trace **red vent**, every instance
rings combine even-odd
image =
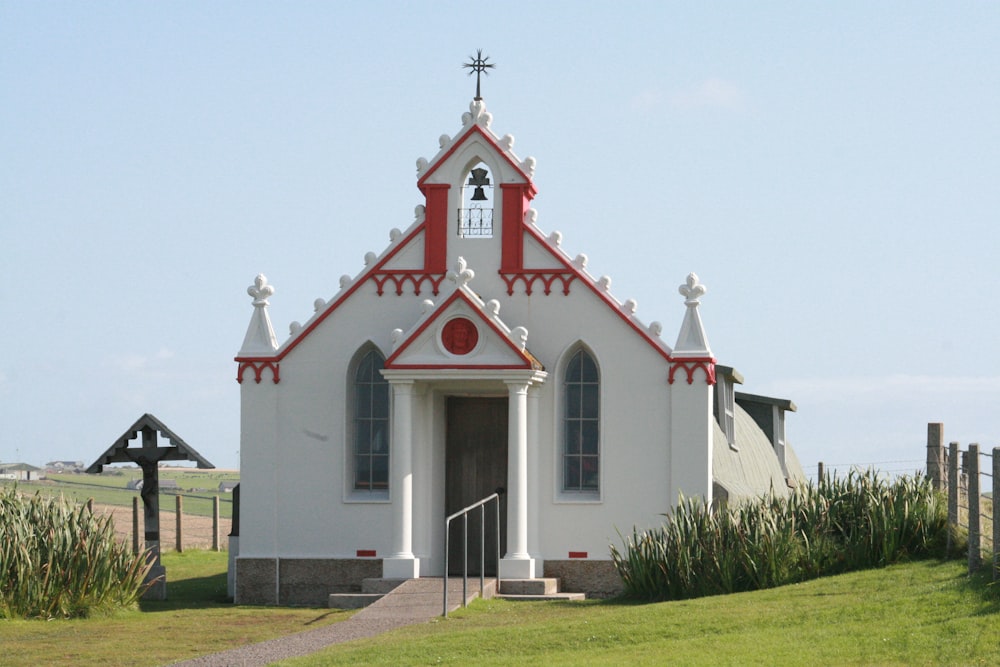
[[[569,559],[583,559],[588,558],[588,552],[582,551],[570,551],[568,555]]]
[[[362,550],[360,549],[356,551],[357,557],[362,558],[368,558],[376,556],[376,550]]]

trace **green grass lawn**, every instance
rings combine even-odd
[[[167,571],[169,601],[143,602],[139,610],[122,612],[106,618],[41,621],[0,621],[0,665],[9,666],[63,665],[108,667],[116,665],[162,665],[313,628],[346,619],[351,613],[326,609],[237,607],[225,601],[227,554],[208,551],[186,551],[182,553],[167,552],[161,557]]]
[[[524,603],[482,600],[443,619],[412,626],[370,639],[333,647],[309,657],[287,662],[291,665],[516,665],[669,664],[740,665],[909,665],[1000,664],[1000,590],[981,576],[966,576],[964,561],[927,561],[826,578],[767,591],[655,604],[591,601],[580,603]],[[237,607],[224,601],[226,555],[205,551],[163,554],[168,576],[169,601],[142,603],[141,609],[103,618],[51,621],[0,621],[0,665],[162,665],[347,619],[351,613],[324,609]]]
[[[319,654],[285,663],[291,665],[423,665],[428,664],[523,665],[913,665],[1000,664],[1000,593],[982,577],[967,577],[963,563],[927,561],[821,579],[766,591],[654,604],[627,604],[597,601],[581,603],[528,603],[481,601],[429,625],[413,626],[367,640],[329,648]]]

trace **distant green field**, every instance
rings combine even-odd
[[[60,495],[81,504],[92,498],[95,503],[131,507],[134,497],[140,495],[138,491],[127,488],[129,481],[143,477],[139,468],[108,468],[104,473],[95,475],[75,473],[49,474],[45,480],[26,482],[16,482],[17,488],[26,493],[38,492],[45,496]],[[218,491],[220,481],[239,481],[239,473],[233,472],[163,469],[160,472],[160,480],[176,480],[179,490],[161,490],[161,511],[173,511],[176,505],[174,500],[168,497],[179,495],[183,496],[183,513],[211,517],[213,512],[213,497],[220,497],[220,517],[232,518],[232,494]],[[0,487],[14,486],[14,481],[0,480]]]

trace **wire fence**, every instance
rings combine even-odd
[[[990,564],[994,581],[1000,579],[1000,554],[996,548],[1000,543],[1000,521],[993,520],[1000,512],[1000,446],[984,452],[978,443],[971,443],[964,451],[958,442],[952,442],[945,448],[943,441],[943,424],[931,423],[928,427],[927,458],[927,474],[936,488],[948,495],[949,552],[962,531],[966,531],[968,544],[968,568],[970,573],[982,568],[986,563]]]

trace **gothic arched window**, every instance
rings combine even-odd
[[[380,372],[384,366],[384,357],[376,350],[372,349],[363,354],[354,371],[353,384],[353,488],[357,490],[387,490],[389,485],[389,385]]]
[[[566,367],[563,380],[564,400],[563,422],[564,432],[563,463],[563,490],[598,492],[599,488],[599,374],[597,365],[592,356],[582,349],[578,349],[571,357]]]

